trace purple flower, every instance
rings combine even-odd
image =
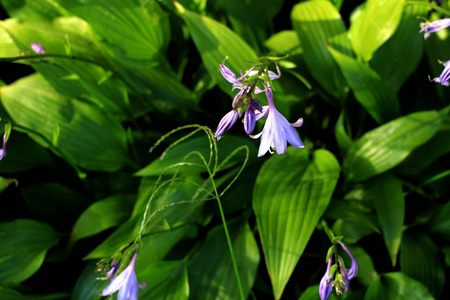
[[[108,280],[112,280],[112,279],[115,275],[119,267],[120,262],[116,262],[113,260],[111,264],[111,269],[107,272],[106,276]]]
[[[46,52],[42,45],[38,43],[31,43],[30,45],[34,52],[38,54],[45,54]]]
[[[444,63],[443,64],[445,68],[439,77],[433,79],[433,81],[439,83],[444,86],[449,86],[450,74],[450,60]]]
[[[218,140],[222,137],[222,135],[232,127],[237,120],[239,115],[239,113],[233,110],[232,110],[223,117],[219,123],[219,124],[216,131],[215,136]]]
[[[289,123],[284,116],[279,113],[276,109],[273,102],[273,95],[271,87],[267,86],[265,90],[267,99],[269,104],[268,107],[263,107],[263,111],[255,116],[257,120],[268,115],[263,129],[259,134],[250,137],[257,139],[261,136],[261,142],[258,154],[259,157],[264,155],[268,150],[272,153],[274,149],[279,154],[283,154],[286,152],[287,142],[298,148],[303,148],[304,146],[295,128],[293,127],[300,127],[303,123],[303,119],[301,118],[296,122],[292,124]]]
[[[2,160],[6,155],[6,138],[7,134],[5,131],[3,138],[3,146],[1,150],[0,148],[0,160]]]
[[[135,264],[137,257],[137,252],[135,252],[131,261],[128,267],[121,273],[117,277],[113,278],[111,282],[103,291],[99,296],[107,296],[112,294],[119,290],[117,300],[137,300],[138,292],[138,287],[144,289],[146,286],[145,281],[142,285],[137,283],[137,278],[135,272]]]
[[[332,279],[330,277],[330,271],[332,263],[332,252],[331,250],[330,256],[328,260],[327,268],[326,272],[322,278],[320,282],[319,289],[319,295],[321,299],[322,300],[326,300],[330,296],[331,290],[331,283]]]
[[[351,259],[351,265],[350,269],[347,270],[348,278],[349,280],[355,277],[357,277],[356,276],[358,272],[358,264],[355,258],[354,257],[345,245],[340,241],[338,241],[338,242],[347,253]]]
[[[420,32],[425,32],[424,37],[425,39],[428,38],[431,33],[435,32],[448,27],[450,26],[450,18],[445,18],[429,23],[431,22],[424,22],[420,24],[421,29]]]

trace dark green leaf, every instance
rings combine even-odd
[[[73,300],[86,300],[84,299],[95,300],[103,298],[99,295],[102,291],[110,282],[106,280],[100,280],[97,278],[101,277],[101,274],[95,272],[96,268],[96,261],[90,261],[86,266],[82,272],[76,283],[70,299]]]
[[[423,234],[412,235],[406,234],[403,238],[400,251],[400,265],[402,272],[414,279],[418,280],[426,286],[436,299],[440,299],[441,292],[444,286],[445,278],[444,268],[442,262],[439,258],[439,252],[437,247],[429,237]]]
[[[364,134],[361,138],[357,140],[349,150],[343,162],[343,172],[347,179],[353,181],[361,181],[388,170],[394,167],[404,160],[414,149],[428,141],[437,131],[448,114],[448,107],[440,112],[432,111],[427,111],[414,113],[398,118]]]
[[[47,225],[33,220],[22,219],[18,219],[10,223],[0,223],[0,243],[3,247],[0,247],[0,282],[7,283],[18,283],[24,281],[36,272],[41,266],[48,250],[57,244],[59,239],[57,232]]]
[[[212,229],[209,233],[205,243],[194,258],[190,262],[188,267],[190,291],[190,298],[195,299],[239,299],[239,293],[236,278],[222,225]],[[243,289],[244,295],[247,298],[253,285],[258,267],[260,256],[254,235],[246,222],[238,221],[228,223],[228,224],[234,251]]]
[[[399,272],[387,273],[380,276],[370,285],[365,295],[364,300],[377,300],[381,299],[388,300],[432,300],[434,299],[428,291],[426,287],[419,282]]]
[[[397,98],[391,87],[382,80],[376,72],[366,65],[349,56],[343,54],[329,47],[329,50],[338,64],[355,96],[355,97],[376,122],[381,123],[389,121],[399,116],[400,110]]]
[[[287,154],[271,157],[263,166],[258,175],[253,194],[253,208],[256,215],[258,227],[265,256],[266,263],[276,299],[280,298],[282,293],[320,218],[328,205],[338,179],[340,170],[338,162],[332,154],[325,150],[316,150],[309,159],[310,152],[293,148],[288,148]]]
[[[338,11],[329,1],[320,1],[308,1],[300,3],[294,6],[291,15],[291,20],[300,40],[303,50],[305,61],[311,74],[322,87],[328,92],[334,96],[342,100],[345,98],[347,91],[347,86],[344,78],[339,68],[326,47],[331,46],[345,54],[351,55],[351,46],[346,34],[345,26]]]
[[[358,273],[356,277],[357,281],[366,287],[370,286],[373,282],[377,279],[378,275],[371,257],[367,253],[363,248],[356,246],[349,245],[348,247],[352,254],[355,258],[358,264]]]
[[[374,178],[368,182],[368,186],[370,197],[372,201],[382,230],[384,239],[389,252],[393,267],[396,265],[397,257],[402,238],[403,225],[405,214],[405,201],[400,180],[391,174],[387,173]]]

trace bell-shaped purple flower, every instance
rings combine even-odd
[[[351,265],[350,269],[347,269],[348,278],[349,280],[355,277],[357,277],[356,276],[358,272],[358,264],[355,258],[354,257],[345,245],[340,241],[338,241],[342,248],[344,249],[351,259]]]
[[[450,18],[445,18],[432,22],[424,22],[420,24],[421,29],[420,32],[425,32],[424,37],[426,39],[428,38],[431,33],[441,30],[450,26]]]
[[[119,290],[117,300],[138,300],[138,287],[142,289],[146,287],[146,283],[138,284],[136,275],[135,270],[135,265],[137,257],[137,252],[135,252],[129,265],[125,270],[116,277],[112,279],[111,283],[104,289],[100,296],[107,296],[112,294]]]
[[[34,52],[38,54],[46,54],[46,52],[44,48],[41,44],[37,43],[31,43],[30,45]]]
[[[243,123],[244,121],[244,128],[247,134],[250,134],[254,129],[256,120],[255,116],[255,112],[254,108],[250,105],[249,105],[245,113]]]
[[[0,160],[2,160],[6,155],[6,139],[7,133],[5,132],[3,136],[3,146],[1,150],[0,148]]]
[[[273,95],[271,87],[269,86],[265,88],[267,100],[269,104],[267,108],[263,107],[263,111],[255,116],[257,120],[268,115],[263,130],[259,134],[250,137],[257,139],[261,136],[261,141],[258,156],[263,156],[268,151],[272,152],[274,149],[279,154],[283,154],[286,152],[287,142],[298,148],[303,148],[304,146],[295,128],[295,127],[299,127],[303,124],[303,120],[300,118],[296,123],[290,124],[283,115],[278,112],[275,107],[273,101]]]
[[[223,134],[231,128],[237,120],[239,115],[239,113],[233,110],[232,110],[223,117],[219,123],[215,135],[215,137],[219,140]]]
[[[112,279],[115,275],[119,267],[120,263],[119,261],[112,261],[111,265],[111,269],[107,272],[106,276],[108,280],[112,280]]]
[[[325,273],[320,282],[319,289],[319,295],[321,299],[322,300],[326,300],[330,296],[331,290],[331,284],[332,280],[330,277],[330,271],[332,263],[332,252],[331,250],[330,256],[328,260],[326,273]]]
[[[433,81],[439,83],[444,86],[449,86],[450,74],[450,60],[448,61],[443,63],[444,67],[444,69],[440,76],[436,78],[433,79]]]

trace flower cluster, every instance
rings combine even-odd
[[[358,270],[358,266],[357,262],[351,253],[345,245],[341,241],[337,241],[347,253],[351,259],[351,265],[350,269],[346,269],[342,258],[337,253],[335,245],[331,247],[328,254],[327,265],[327,269],[325,273],[320,282],[319,289],[319,295],[322,300],[328,299],[330,295],[332,288],[334,288],[337,294],[347,293],[349,288],[349,281],[357,275]],[[333,256],[335,262],[333,265]]]
[[[444,29],[450,26],[450,18],[445,18],[432,22],[424,22],[420,24],[421,29],[420,32],[424,32],[424,37],[425,39],[429,37],[431,33]],[[442,64],[444,65],[444,69],[440,76],[436,78],[432,79],[432,81],[439,83],[444,86],[449,86],[450,74],[450,60],[443,63]],[[436,3],[440,5],[440,2]]]
[[[107,296],[119,291],[117,298],[119,300],[138,300],[138,288],[144,289],[146,287],[146,283],[138,284],[136,275],[135,270],[135,265],[137,258],[137,252],[135,252],[128,267],[124,270],[116,277],[114,277],[119,267],[120,262],[113,259],[111,263],[111,268],[106,275],[107,279],[111,281],[109,285],[104,289],[100,296]]]
[[[281,74],[279,67],[275,62],[277,73],[267,70],[267,64],[262,64],[257,72],[253,66],[238,78],[230,69],[225,66],[225,61],[220,66],[220,71],[223,77],[229,82],[233,84],[233,89],[239,89],[232,102],[232,110],[223,117],[216,130],[215,137],[219,140],[225,132],[229,130],[234,125],[238,118],[243,117],[244,129],[248,135],[255,139],[261,137],[261,141],[258,156],[263,156],[268,150],[271,154],[275,151],[279,154],[283,154],[286,152],[287,142],[298,148],[303,148],[304,146],[295,128],[301,126],[303,122],[301,118],[295,123],[289,123],[283,115],[279,113],[275,107],[273,100],[273,90],[270,81],[280,78]],[[250,135],[254,130],[256,121],[267,116],[265,125],[261,133],[254,136]],[[265,92],[268,103],[268,106],[262,106],[259,101],[255,98],[255,94],[259,94]],[[257,86],[258,81],[262,83],[264,90]]]

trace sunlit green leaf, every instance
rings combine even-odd
[[[3,247],[0,247],[0,282],[7,283],[18,283],[24,281],[36,272],[41,266],[48,250],[57,244],[59,240],[58,233],[51,227],[44,223],[26,219],[18,219],[12,222],[0,224],[0,243]]]
[[[32,138],[37,140],[42,146],[49,147],[49,143],[52,139],[55,126],[59,126],[60,130],[59,139],[57,148],[69,159],[73,160],[82,167],[93,170],[117,170],[129,161],[126,151],[126,134],[120,123],[100,110],[92,106],[73,99],[68,99],[56,93],[40,75],[32,75],[16,82],[9,86],[1,88],[1,101],[8,113],[16,123],[32,131],[40,134],[41,136],[31,134]],[[41,137],[45,137],[48,141],[43,141]]]
[[[405,0],[394,1],[388,0],[368,0],[360,14],[352,24],[349,32],[349,36],[354,50],[364,61],[370,61],[374,52],[386,41],[393,35],[401,19],[403,10],[405,6]]]
[[[178,4],[177,6],[178,10],[188,26],[194,42],[202,58],[203,62],[211,77],[215,79],[221,88],[228,93],[230,93],[232,86],[229,82],[225,80],[219,72],[219,65],[224,61],[225,57],[229,57],[225,64],[238,76],[241,69],[244,73],[251,66],[244,61],[249,61],[256,60],[257,56],[253,50],[244,40],[224,25],[208,17],[199,15],[184,8]]]
[[[399,116],[400,110],[397,98],[391,87],[383,81],[377,73],[369,67],[353,58],[343,54],[329,47],[329,50],[338,64],[355,96],[355,97],[359,102],[372,117],[376,121],[379,123],[383,123],[391,120]]]
[[[288,148],[287,154],[271,157],[262,167],[257,177],[253,195],[253,208],[256,215],[259,232],[265,256],[266,263],[276,299],[279,299],[286,285],[315,228],[318,221],[324,212],[330,200],[339,176],[340,169],[337,161],[331,153],[325,150],[316,150],[310,159],[307,151],[294,148]]]
[[[336,97],[342,100],[344,99],[348,89],[344,78],[338,66],[326,47],[331,46],[339,51],[348,55],[352,55],[350,42],[346,35],[346,29],[339,13],[331,2],[319,0],[321,1],[308,1],[300,3],[294,6],[291,15],[291,19],[293,26],[297,33],[301,43],[306,64],[311,74],[324,89]]]
[[[427,141],[436,133],[448,113],[448,109],[445,109],[440,112],[432,111],[426,111],[414,113],[398,118],[364,134],[361,138],[356,141],[349,150],[343,162],[343,172],[347,179],[353,181],[361,181],[388,170],[402,162],[413,150]]]

